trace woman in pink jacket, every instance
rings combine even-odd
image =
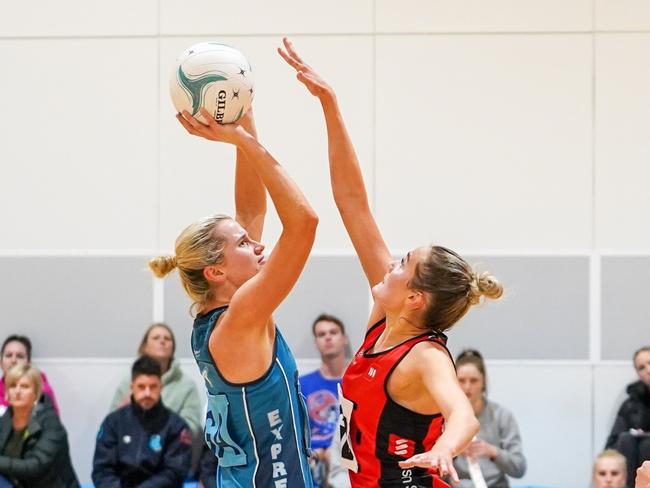
[[[0,366],[2,370],[2,378],[0,378],[0,415],[4,414],[8,406],[5,389],[5,377],[8,371],[14,366],[20,364],[31,364],[31,356],[32,348],[31,341],[26,336],[16,335],[10,335],[4,341],[0,353]],[[49,403],[57,414],[60,413],[58,404],[55,397],[54,392],[44,373],[41,373],[42,385],[42,391],[41,402]]]

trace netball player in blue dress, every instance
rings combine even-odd
[[[235,189],[236,218],[217,215],[200,220],[187,227],[176,240],[175,256],[161,256],[151,260],[150,267],[160,278],[177,268],[184,288],[193,302],[196,314],[192,335],[193,352],[206,386],[208,401],[205,435],[206,441],[218,460],[217,487],[313,487],[308,464],[309,432],[306,411],[299,386],[297,369],[293,356],[271,315],[293,287],[303,268],[313,244],[318,218],[300,190],[283,169],[257,140],[252,115],[246,115],[238,124],[218,125],[204,110],[203,117],[211,123],[206,127],[187,113],[176,117],[190,134],[210,140],[228,143],[237,146]],[[265,257],[261,241],[267,189],[282,223],[282,232],[270,255]]]

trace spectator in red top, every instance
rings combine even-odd
[[[9,406],[5,389],[5,378],[7,373],[13,366],[25,364],[30,365],[32,348],[31,341],[26,336],[16,335],[9,335],[4,341],[0,353],[0,364],[2,371],[2,378],[0,378],[0,415],[4,414]],[[45,374],[41,372],[42,389],[41,402],[50,405],[58,415],[60,411],[51,385],[48,382]]]

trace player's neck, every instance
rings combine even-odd
[[[397,345],[413,337],[417,336],[426,332],[425,330],[420,327],[413,320],[401,314],[395,315],[387,315],[386,322],[386,326],[380,337],[375,344],[375,352],[381,351]]]
[[[200,313],[204,313],[229,304],[236,289],[228,285],[224,285],[213,291],[214,297],[209,301],[203,304],[201,308]]]

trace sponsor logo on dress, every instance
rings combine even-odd
[[[388,441],[388,449],[390,454],[396,455],[405,458],[409,458],[413,456],[415,452],[415,442],[409,439],[398,436],[394,434],[390,434]]]

